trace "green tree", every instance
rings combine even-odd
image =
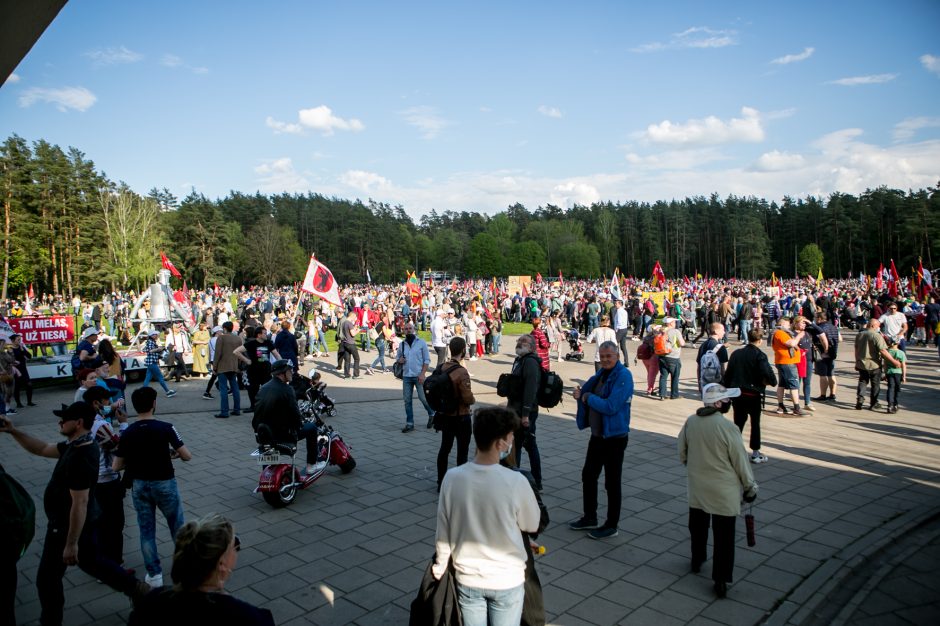
[[[594,245],[584,242],[571,242],[562,245],[558,250],[556,256],[557,267],[567,275],[579,277],[596,277],[600,275],[600,254]]]
[[[507,259],[507,264],[511,269],[510,274],[515,275],[525,275],[534,276],[542,271],[546,266],[546,260],[545,253],[539,244],[533,241],[523,241],[513,245]]]
[[[487,233],[479,233],[470,241],[464,265],[465,274],[475,277],[491,277],[501,273],[503,266],[503,257],[499,243],[496,238]]]
[[[810,276],[816,279],[817,273],[824,269],[824,257],[820,248],[815,244],[806,244],[800,251],[797,260],[797,269],[800,276]]]

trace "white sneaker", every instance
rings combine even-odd
[[[474,356],[469,359],[469,361],[476,361],[478,360],[477,357]]]
[[[145,575],[144,582],[154,588],[161,587],[163,586],[163,578],[162,573],[153,576]]]
[[[759,452],[755,452],[750,457],[750,461],[755,464],[765,463],[769,460],[768,457]]]

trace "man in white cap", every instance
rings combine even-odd
[[[94,327],[89,327],[82,332],[81,338],[77,346],[72,359],[72,364],[73,375],[77,375],[79,370],[85,368],[95,369],[91,364],[98,356],[94,346],[98,340],[99,330]]]
[[[146,355],[145,360],[147,371],[143,382],[143,386],[149,386],[151,380],[154,379],[161,385],[168,398],[176,395],[176,391],[169,388],[164,378],[159,362],[164,349],[163,347],[158,345],[156,339],[159,337],[160,331],[153,327],[148,334],[148,338],[145,344],[144,351]]]
[[[758,490],[740,431],[731,421],[722,416],[731,409],[731,399],[740,396],[740,388],[727,389],[716,382],[703,387],[703,406],[688,418],[677,438],[679,457],[682,463],[687,466],[688,483],[689,517],[688,525],[691,538],[691,570],[697,574],[707,557],[707,538],[709,525],[712,525],[714,542],[712,577],[716,594],[720,599],[726,596],[728,583],[732,581],[735,539],[735,520],[740,513],[742,494],[745,502],[753,502]]]

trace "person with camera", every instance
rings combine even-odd
[[[290,384],[294,374],[293,365],[288,359],[278,359],[271,366],[271,379],[260,388],[256,400],[256,408],[252,422],[252,427],[256,433],[262,424],[268,427],[275,442],[284,442],[295,443],[302,438],[306,439],[307,453],[307,463],[304,474],[309,475],[318,470],[317,425],[313,422],[306,422],[299,409],[295,390]]]
[[[740,396],[741,389],[727,388],[717,383],[709,383],[703,389],[703,406],[687,419],[677,438],[679,459],[687,467],[689,512],[688,524],[691,541],[691,571],[698,574],[707,558],[708,528],[712,526],[714,545],[712,575],[716,595],[720,598],[726,597],[728,584],[733,580],[736,517],[740,515],[742,493],[745,502],[754,502],[758,491],[741,434],[735,425],[722,416],[730,410],[732,399]]]

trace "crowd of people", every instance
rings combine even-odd
[[[594,376],[573,390],[578,428],[590,432],[582,473],[583,512],[567,526],[600,541],[617,535],[621,506],[621,481],[635,387],[629,359],[644,362],[646,396],[663,401],[678,399],[683,349],[696,348],[696,381],[704,406],[688,419],[678,437],[679,460],[688,466],[691,569],[697,573],[706,559],[707,528],[714,530],[713,578],[717,597],[725,597],[734,562],[734,522],[743,500],[753,500],[759,492],[751,466],[769,461],[761,448],[760,421],[768,387],[776,389],[776,414],[812,413],[817,402],[835,403],[839,385],[833,368],[847,329],[855,329],[856,408],[898,412],[909,347],[938,341],[940,314],[936,291],[919,299],[873,292],[864,281],[845,279],[812,284],[806,281],[688,281],[657,293],[646,282],[628,285],[597,281],[533,284],[521,293],[503,293],[477,281],[429,288],[416,298],[406,286],[350,285],[343,290],[343,306],[312,300],[290,287],[189,292],[192,319],[160,327],[126,315],[135,294],[111,294],[90,306],[80,301],[69,304],[84,320],[71,357],[77,388],[73,404],[56,411],[64,443],[46,443],[19,430],[8,417],[0,426],[28,452],[57,460],[44,503],[49,522],[37,579],[45,624],[62,623],[64,568],[74,564],[140,603],[131,623],[153,623],[171,607],[190,607],[196,612],[224,608],[269,624],[270,613],[215,598],[231,571],[239,544],[229,522],[217,517],[186,525],[171,460],[193,458],[175,427],[156,418],[158,383],[168,400],[175,395],[163,373],[169,363],[171,378],[197,377],[206,380],[204,399],[219,399],[218,419],[253,411],[268,415],[273,396],[310,357],[330,357],[329,335],[336,349],[335,375],[358,380],[365,375],[392,372],[401,380],[405,419],[402,433],[415,431],[414,395],[428,415],[427,427],[442,432],[436,465],[439,502],[434,581],[452,573],[464,624],[485,624],[495,613],[516,624],[533,581],[528,571],[535,539],[548,521],[539,497],[544,484],[536,431],[544,379],[566,346],[579,352],[583,341],[594,345]],[[466,363],[499,354],[505,323],[517,334],[505,390],[505,408],[472,410],[475,400]],[[13,333],[0,352],[1,413],[14,416],[23,390],[33,406],[28,371],[31,350]],[[129,488],[136,513],[146,573],[141,581],[123,567],[123,497]],[[143,385],[128,395],[138,418],[129,426],[124,364],[115,346],[138,341],[148,367]],[[163,590],[163,574],[156,538],[155,510],[160,509],[176,542],[172,591]],[[455,400],[445,408],[431,406],[423,383],[439,373],[449,380]],[[598,482],[603,471],[607,498],[606,520],[598,515]],[[889,383],[886,406],[879,401],[882,377]],[[377,353],[371,364],[362,368],[360,351]],[[749,455],[741,436],[750,422]],[[60,298],[42,299],[51,309],[65,302]],[[517,475],[525,451],[530,471]],[[248,406],[242,409],[240,387],[247,387]],[[447,469],[456,444],[457,469]],[[471,437],[477,441],[475,458],[469,455]],[[308,473],[316,460],[308,449]],[[813,396],[813,373],[820,380]],[[733,421],[720,417],[733,409]]]

